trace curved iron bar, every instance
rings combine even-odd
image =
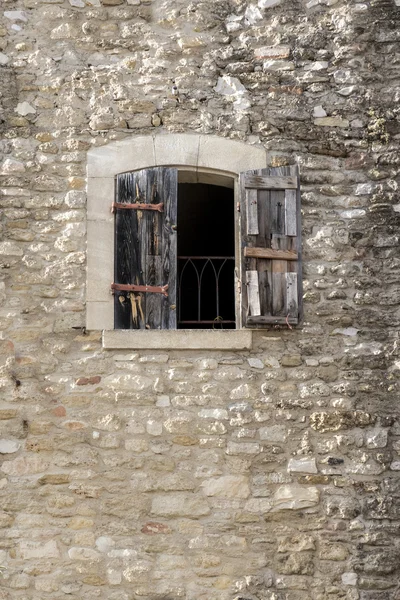
[[[198,300],[199,304],[198,315],[198,319],[200,322],[201,318],[201,291],[202,281],[203,275],[205,270],[209,263],[211,265],[214,272],[216,289],[218,285],[218,282],[216,270],[214,265],[210,259],[211,258],[208,258],[205,263],[200,273],[200,285],[198,291]],[[216,315],[218,316],[219,313],[218,308],[219,308],[217,303],[216,308]]]
[[[179,256],[178,260],[185,260],[185,262],[180,273],[179,280],[179,296],[178,319],[180,322],[181,318],[181,310],[182,286],[184,273],[189,263],[192,265],[195,271],[197,279],[197,322],[202,323],[209,323],[209,321],[201,321],[201,303],[202,293],[203,277],[209,264],[211,265],[214,274],[215,282],[216,304],[216,318],[219,318],[219,283],[222,270],[228,260],[234,260],[234,257],[213,256],[209,257],[205,256]],[[203,260],[206,262],[201,266],[197,267],[194,261],[196,260]],[[213,261],[222,260],[221,265],[217,268]],[[196,323],[196,321],[191,322]]]
[[[181,299],[182,281],[184,272],[189,263],[190,264],[191,264],[196,274],[197,280],[197,285],[199,289],[200,285],[200,284],[198,272],[196,267],[192,260],[192,258],[187,258],[187,259],[184,265],[180,274],[179,281],[179,292],[178,313],[178,320],[180,320],[181,314]]]

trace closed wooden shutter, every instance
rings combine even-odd
[[[243,326],[255,328],[267,327],[276,324],[296,325],[301,317],[301,249],[299,177],[297,165],[264,169],[241,174],[241,204],[240,209],[241,231],[241,270],[242,290],[241,297]]]
[[[170,168],[152,168],[135,172],[125,173],[117,176],[116,181],[115,226],[115,279],[114,283],[115,305],[115,328],[120,329],[176,329],[176,251],[177,247],[176,234],[177,204],[177,170]],[[121,289],[124,285],[128,288],[133,285],[148,288],[135,291]],[[120,208],[118,204],[134,205],[129,208]],[[143,209],[139,209],[141,204],[145,205]]]

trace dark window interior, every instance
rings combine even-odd
[[[178,328],[215,329],[235,329],[234,275],[234,197],[232,189],[214,185],[180,183],[178,190]]]

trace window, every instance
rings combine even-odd
[[[241,200],[235,207],[233,190],[225,187],[199,183],[179,183],[178,168],[155,167],[116,175],[115,228],[115,278],[112,288],[114,293],[115,329],[177,329],[182,328],[211,329],[249,327],[259,328],[282,324],[290,326],[298,323],[300,315],[300,254],[299,191],[297,167],[270,168],[241,174],[240,181]]]
[[[152,348],[237,349],[251,348],[253,329],[280,325],[295,324],[301,316],[300,252],[299,199],[297,168],[287,167],[264,170],[271,158],[260,144],[250,144],[211,135],[157,132],[152,135],[127,136],[122,140],[103,142],[100,138],[88,153],[87,172],[88,176],[86,326],[88,330],[103,330],[103,348]],[[183,268],[177,256],[192,256],[201,250],[185,246],[182,228],[190,231],[191,199],[200,191],[204,197],[211,194],[218,233],[229,219],[233,218],[234,265],[232,282],[232,273],[223,275],[220,287],[228,296],[217,308],[210,305],[200,319],[213,322],[203,325],[211,329],[200,330],[196,323],[190,331],[182,321],[194,320],[187,310],[197,311],[192,294],[183,298],[179,286],[179,279]],[[139,273],[143,285],[161,287],[168,285],[167,296],[159,292],[132,291],[143,299],[135,300],[136,320],[141,318],[145,301],[150,319],[143,318],[143,329],[114,329],[130,326],[126,321],[122,325],[115,322],[115,304],[120,290],[111,291],[111,284],[135,285],[125,265],[125,279],[120,279],[114,267],[118,252],[136,252],[137,244],[129,245],[129,228],[127,240],[117,244],[115,219],[122,219],[127,227],[136,218],[138,226],[145,228],[151,212],[120,209],[111,214],[111,202],[134,203],[137,193],[134,179],[140,172],[147,182],[139,187],[143,196],[137,203],[164,204],[163,213],[156,211],[158,226],[150,227],[151,238],[145,230],[140,243],[152,259],[147,264],[148,272]],[[224,226],[224,234],[230,229],[224,250],[208,247],[205,256],[231,256],[232,229]],[[116,183],[124,178],[130,182],[130,190],[125,186],[130,202],[116,196]],[[125,290],[124,300],[118,301],[124,311],[126,320],[133,318],[131,301],[127,294],[133,290]],[[157,188],[153,190],[152,175],[158,168]],[[234,321],[235,330],[227,330],[228,321]],[[215,237],[208,227],[204,239]],[[223,195],[227,203],[215,205]],[[227,310],[234,299],[235,312]],[[159,184],[168,176],[168,186]]]

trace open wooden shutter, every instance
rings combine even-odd
[[[176,329],[176,255],[177,243],[176,239],[177,199],[177,170],[172,168],[152,168],[118,175],[116,179],[116,202],[112,205],[116,215],[115,256],[115,280],[112,286],[115,296],[115,327],[119,329]]]
[[[294,325],[299,322],[301,315],[301,244],[299,176],[297,166],[271,168],[241,173],[241,204],[240,208],[241,228],[241,269],[242,291],[241,297],[243,326],[261,328],[276,324]]]

